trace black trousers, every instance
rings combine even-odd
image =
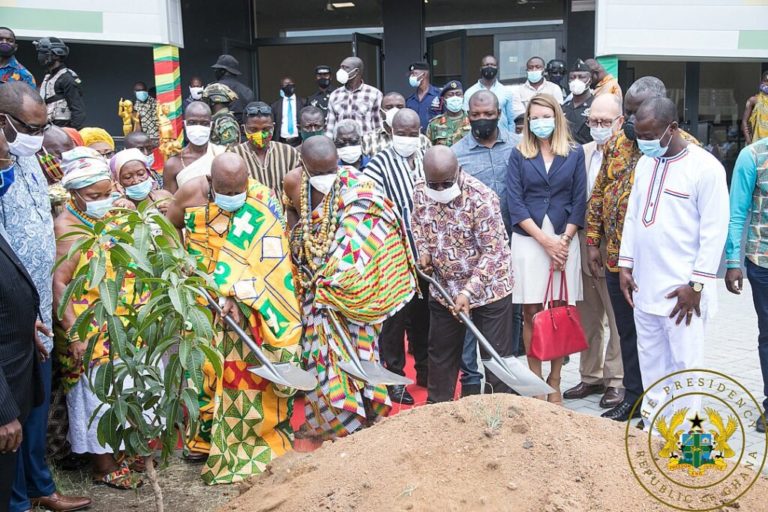
[[[623,379],[623,385],[625,389],[625,401],[634,403],[643,394],[643,386],[639,363],[637,345],[637,335],[635,326],[633,309],[626,300],[620,288],[619,272],[605,271],[608,292],[613,309],[617,328],[620,339],[621,354],[624,374]]]
[[[430,325],[428,350],[429,358],[428,401],[437,403],[454,399],[456,383],[461,362],[466,330],[466,326],[453,316],[451,311],[435,300],[431,298],[429,302],[430,316]],[[512,296],[510,295],[500,300],[474,309],[471,313],[472,321],[502,357],[511,356],[513,351],[512,333],[513,329]],[[504,392],[508,393],[513,391],[492,373],[486,370],[486,391],[495,393]],[[485,360],[489,357],[481,347],[481,358]]]
[[[419,285],[423,298],[416,296],[403,308],[395,315],[384,322],[379,339],[380,359],[388,370],[403,376],[406,359],[406,353],[404,340],[406,332],[414,356],[416,373],[419,380],[426,381],[428,367],[427,360],[428,356],[427,352],[430,318],[428,303],[428,283],[419,278]]]

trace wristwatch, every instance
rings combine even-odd
[[[704,284],[699,282],[689,281],[689,285],[693,290],[693,291],[697,293],[701,293],[703,289],[704,285]]]

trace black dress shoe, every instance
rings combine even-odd
[[[757,421],[756,423],[755,430],[759,433],[765,433],[766,429],[765,427],[764,416],[760,416]]]
[[[608,387],[605,393],[599,402],[599,406],[604,409],[610,409],[615,407],[623,403],[625,394],[625,390],[621,388]]]
[[[625,401],[614,408],[607,411],[600,416],[602,417],[621,422],[627,421],[632,418],[640,418],[641,414],[640,407],[635,408],[634,413],[630,418],[634,403],[629,401]]]
[[[603,384],[589,384],[582,382],[564,392],[562,397],[565,399],[581,399],[594,394],[603,394],[607,390]]]
[[[413,405],[415,402],[411,394],[406,389],[405,385],[395,385],[393,386],[388,386],[389,393],[391,401],[395,403],[406,405]]]

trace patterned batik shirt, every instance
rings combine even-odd
[[[495,302],[511,294],[513,286],[513,278],[511,266],[511,252],[502,217],[498,197],[485,184],[462,171],[459,176],[460,196],[446,204],[437,203],[426,196],[426,182],[420,179],[415,185],[412,224],[413,235],[419,254],[430,254],[436,277],[454,299],[463,290],[469,293],[470,305],[474,308]],[[434,287],[430,287],[432,297],[447,308],[447,303]]]
[[[48,328],[52,330],[52,275],[56,253],[56,244],[47,182],[36,157],[19,157],[15,165],[15,181],[0,201],[0,221],[8,234],[7,240],[29,273],[37,289],[40,299],[40,310],[41,318]],[[40,337],[49,353],[53,350],[53,340],[40,332]]]
[[[607,253],[606,267],[613,272],[618,272],[618,261],[623,227],[629,198],[634,180],[634,170],[642,154],[635,142],[627,138],[622,130],[607,142],[603,149],[603,161],[587,205],[586,224],[587,245],[597,247],[604,241]],[[699,141],[681,129],[681,134],[686,141],[699,145]]]
[[[11,56],[6,65],[0,68],[0,82],[5,83],[15,81],[21,81],[26,83],[36,89],[36,83],[32,74],[22,65],[18,61],[15,56]]]
[[[374,132],[382,128],[382,121],[380,117],[380,106],[383,95],[381,91],[362,82],[359,87],[353,91],[345,87],[338,88],[331,93],[328,103],[326,134],[333,139],[334,133],[334,128],[337,122],[346,119],[352,119],[358,121],[361,125],[363,134]]]

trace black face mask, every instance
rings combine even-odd
[[[47,53],[38,53],[37,58],[38,62],[41,66],[46,67],[51,63],[53,59],[51,55]]]
[[[321,78],[316,80],[319,87],[324,89],[328,87],[329,87],[331,81],[330,78]]]
[[[473,136],[479,140],[485,140],[491,137],[496,131],[499,119],[487,119],[471,120],[470,123]]]
[[[13,44],[9,43],[0,43],[0,56],[5,58],[10,57],[15,54],[16,51]]]
[[[623,131],[626,137],[631,141],[635,141],[636,139],[634,121],[629,120],[624,123],[623,127]]]
[[[216,68],[214,72],[214,77],[215,75],[216,80],[220,80],[227,74],[226,70],[220,68]]]
[[[487,80],[491,80],[495,78],[498,72],[498,69],[494,67],[490,66],[486,66],[481,69],[481,74],[483,78]]]
[[[286,85],[281,88],[282,91],[286,97],[289,97],[293,95],[295,90],[295,85],[293,84],[289,84],[291,85]]]

